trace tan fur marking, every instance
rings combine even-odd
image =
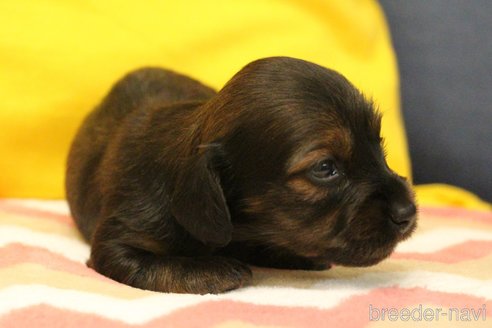
[[[292,179],[288,182],[289,187],[290,187],[296,192],[302,195],[306,201],[316,201],[326,197],[326,193],[322,189],[317,187],[304,178],[299,177]]]
[[[325,138],[320,138],[319,142],[311,144],[310,146],[301,148],[291,160],[288,170],[288,174],[291,175],[299,173],[320,161],[331,156],[343,160],[347,160],[350,158],[352,150],[352,138],[349,130],[342,128],[329,130]]]
[[[297,161],[289,168],[288,172],[289,176],[300,172],[313,165],[317,162],[329,156],[329,152],[325,149],[319,149],[311,151],[310,152],[303,156],[303,158]]]

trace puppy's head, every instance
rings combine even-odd
[[[297,59],[278,57],[254,61],[238,73],[207,106],[202,133],[202,140],[208,140],[220,145],[223,164],[217,167],[220,182],[234,226],[233,239],[283,249],[319,262],[359,266],[375,264],[389,255],[397,243],[410,235],[416,226],[416,209],[412,192],[406,180],[391,170],[386,163],[380,134],[381,117],[355,87],[337,72]]]

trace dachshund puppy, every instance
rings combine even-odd
[[[146,68],[131,73],[118,82],[98,107],[86,118],[73,142],[68,159],[66,179],[66,192],[71,212],[82,234],[91,244],[90,266],[100,273],[122,283],[152,291],[205,294],[228,291],[249,284],[252,274],[247,264],[279,268],[311,270],[327,269],[331,265],[370,266],[389,256],[397,243],[410,235],[416,226],[416,207],[410,185],[387,166],[380,136],[381,118],[373,107],[349,81],[336,72],[302,60],[285,57],[273,57],[252,62],[235,75],[218,93],[194,80],[164,69]]]

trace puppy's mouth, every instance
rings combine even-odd
[[[321,256],[314,255],[309,259],[316,263],[322,264],[328,267],[334,265],[339,265],[351,267],[365,267],[377,264],[388,257],[393,251],[396,245],[395,246],[376,249],[370,249],[363,247],[365,249],[351,248],[332,250]]]
[[[339,265],[353,267],[365,267],[374,265],[382,261],[391,255],[398,243],[410,237],[417,225],[416,220],[412,220],[402,232],[400,226],[392,227],[391,231],[387,231],[386,233],[367,238],[356,239],[350,238],[346,240],[338,246],[305,254],[311,261],[324,265],[328,267],[332,265]]]
[[[342,246],[336,252],[326,252],[330,255],[334,255],[332,263],[347,266],[370,266],[378,263],[390,256],[398,243],[409,238],[413,233],[417,226],[417,209],[414,202],[410,201],[403,206],[400,205],[396,206],[376,224],[369,229],[360,229],[364,233],[360,233],[355,236],[352,234],[345,234],[345,241]]]

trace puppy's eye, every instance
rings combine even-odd
[[[311,170],[311,175],[315,180],[326,181],[330,180],[338,176],[339,175],[339,171],[334,161],[330,159],[326,159],[317,163]]]

